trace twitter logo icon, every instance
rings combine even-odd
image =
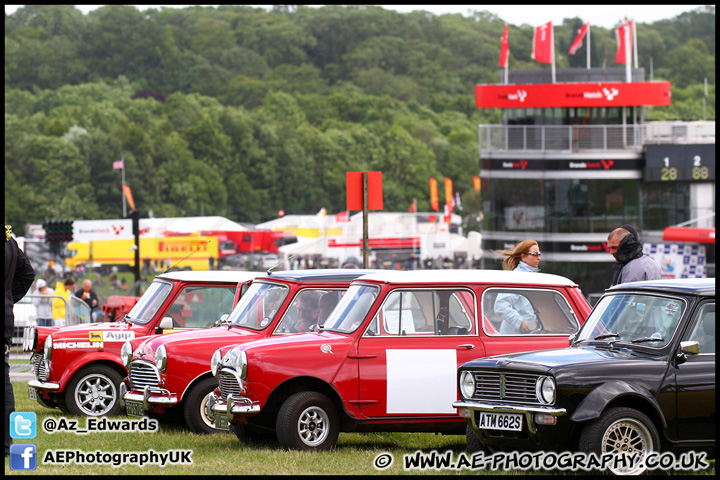
[[[10,433],[12,438],[17,439],[31,439],[36,437],[37,419],[35,412],[12,412],[10,416]]]

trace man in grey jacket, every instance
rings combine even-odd
[[[662,274],[660,268],[652,258],[642,253],[642,245],[639,241],[639,237],[635,228],[628,224],[625,224],[611,232],[608,236],[608,249],[615,258],[614,272],[611,287],[618,284],[646,280],[657,280],[662,279]]]

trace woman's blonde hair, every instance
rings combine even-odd
[[[502,262],[503,270],[514,270],[518,265],[521,259],[521,256],[527,254],[532,246],[536,246],[539,244],[534,240],[524,240],[517,244],[514,249],[509,249],[495,252],[506,257]]]

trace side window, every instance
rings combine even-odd
[[[700,348],[700,353],[715,354],[715,303],[709,303],[702,306],[698,311],[693,321],[692,333],[688,337],[688,341],[698,341]]]
[[[468,335],[474,333],[475,305],[474,297],[471,292],[462,290],[395,290],[388,295],[382,307],[373,319],[366,335],[397,336],[420,335],[430,336],[437,335]]]
[[[236,286],[221,286],[199,287],[186,287],[178,296],[165,314],[173,319],[173,328],[204,328],[212,326],[224,314],[229,314],[232,310],[235,297]]]
[[[483,328],[489,335],[570,335],[578,330],[579,325],[565,297],[557,291],[541,289],[509,289],[491,288],[484,291],[482,298]]]
[[[321,323],[320,321],[321,299],[332,291],[315,289],[304,289],[297,293],[278,326],[275,333],[301,333],[315,331]]]

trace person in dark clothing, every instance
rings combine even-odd
[[[16,241],[11,236],[11,229],[10,225],[5,225],[6,232],[5,247],[5,457],[9,456],[9,452],[12,441],[9,430],[10,420],[10,415],[15,409],[15,405],[13,389],[10,379],[10,351],[14,329],[14,317],[13,306],[26,295],[35,279],[35,273],[26,255],[19,247]]]
[[[611,286],[619,284],[645,280],[657,280],[662,279],[662,273],[660,268],[654,260],[647,255],[643,254],[642,245],[639,241],[638,233],[632,225],[625,224],[611,232],[608,236],[608,250],[616,258]]]
[[[84,280],[82,289],[76,291],[74,295],[86,302],[90,309],[91,315],[94,310],[98,305],[98,298],[96,292],[92,288],[92,282],[89,280]]]

